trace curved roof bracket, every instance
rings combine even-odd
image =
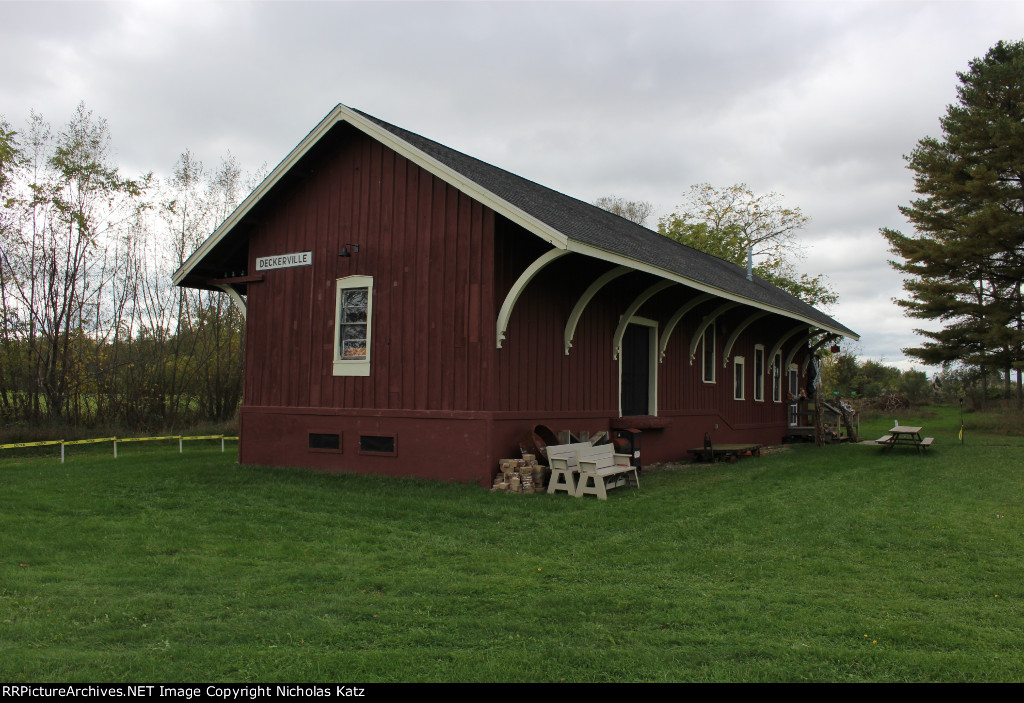
[[[779,353],[785,343],[795,335],[803,330],[805,331],[809,329],[806,324],[801,324],[792,328],[781,337],[773,346],[768,356],[769,365],[773,364],[775,356]]]
[[[733,302],[726,302],[704,317],[692,339],[689,351],[689,362],[692,367],[695,358],[696,346],[707,328],[722,314],[727,311],[740,305],[739,303]]]
[[[802,336],[789,352],[786,357],[784,363],[784,368],[788,369],[793,362],[793,360],[796,354],[818,330],[813,330]]]
[[[659,352],[659,363],[663,362],[669,340],[674,329],[686,314],[701,304],[715,297],[711,294],[705,293],[695,297],[678,309],[668,321],[662,333]]]
[[[216,287],[228,294],[233,302],[238,306],[242,315],[243,319],[246,319],[246,314],[247,310],[246,301],[236,289],[231,284],[217,284]]]
[[[841,338],[841,335],[834,333],[827,333],[811,347],[810,351],[814,353],[824,345],[834,340]]]
[[[658,293],[676,284],[674,281],[662,280],[650,286],[641,293],[629,306],[621,316],[613,337],[613,359],[618,359],[620,355],[622,340],[627,326],[634,315],[645,302]]]
[[[805,374],[811,358],[817,350],[821,348],[825,344],[830,342],[840,337],[840,335],[833,333],[826,333],[823,337],[810,347],[808,356],[806,357],[802,366],[802,370]]]
[[[544,268],[553,261],[569,253],[566,249],[551,249],[540,256],[525,269],[509,290],[501,307],[497,318],[496,347],[501,348],[512,312],[515,304],[529,282]]]
[[[569,355],[569,352],[578,322],[588,304],[603,287],[615,279],[634,270],[625,266],[617,266],[606,272],[598,278],[586,289],[577,302],[569,316],[563,335],[564,349],[565,355]]]
[[[767,311],[758,311],[743,320],[731,334],[723,348],[723,353],[722,357],[723,361],[722,365],[723,369],[727,366],[730,353],[736,341],[742,332],[751,324],[755,321],[771,313]]]

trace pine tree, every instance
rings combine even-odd
[[[906,162],[914,174],[915,192],[922,196],[899,209],[915,228],[910,236],[889,228],[881,230],[897,259],[889,264],[909,276],[903,285],[909,297],[896,302],[912,317],[940,321],[945,326],[938,332],[914,330],[931,341],[903,351],[928,363],[959,363],[983,370],[1009,369],[1024,358],[1024,306],[1021,293],[1024,280],[1024,42],[998,42],[983,58],[972,60],[967,72],[958,72],[958,99],[940,120],[942,138],[923,137]],[[1022,405],[1021,371],[1017,366],[1017,404]]]

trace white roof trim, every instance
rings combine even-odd
[[[859,336],[836,329],[787,310],[696,281],[659,267],[620,255],[571,239],[471,180],[463,176],[345,105],[338,104],[285,158],[200,246],[175,273],[172,280],[178,286],[193,268],[215,247],[314,145],[337,123],[345,121],[461,191],[528,230],[557,248],[578,253],[655,275],[728,300],[750,306],[809,324],[813,327],[857,340]]]
[[[181,283],[195,265],[204,258],[295,165],[337,122],[346,122],[478,201],[527,229],[558,249],[567,250],[569,241],[566,236],[465,177],[368,119],[340,103],[308,134],[199,247],[175,273],[172,280],[177,285]]]
[[[815,328],[834,333],[842,337],[850,337],[857,341],[860,336],[824,325],[820,322],[784,309],[700,282],[656,266],[614,253],[574,240],[570,240],[568,249],[571,251],[625,266],[683,284],[697,290],[731,301],[746,305],[805,323]]]

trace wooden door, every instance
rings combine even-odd
[[[650,327],[630,323],[626,328],[622,343],[620,402],[622,416],[645,415],[650,414],[650,360],[651,356]]]

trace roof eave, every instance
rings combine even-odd
[[[273,170],[176,271],[172,278],[175,285],[181,285],[191,272],[249,213],[306,154],[339,122],[346,122],[471,197],[526,229],[555,247],[626,266],[677,282],[703,292],[802,322],[819,329],[857,340],[860,336],[841,326],[829,325],[791,311],[686,277],[672,271],[574,240],[422,151],[396,135],[343,104],[338,104]]]
[[[344,105],[338,104],[280,163],[198,248],[173,275],[172,280],[175,285],[180,285],[198,263],[243,220],[246,216],[307,153],[339,122],[346,122],[478,201],[527,229],[556,248],[567,249],[569,244],[568,237],[474,182]]]
[[[826,324],[789,310],[707,284],[648,263],[570,239],[568,249],[573,252],[625,266],[670,280],[700,291],[712,294],[723,299],[739,303],[780,315],[799,322],[804,322],[815,328],[855,340],[861,339],[858,334],[842,326]]]

